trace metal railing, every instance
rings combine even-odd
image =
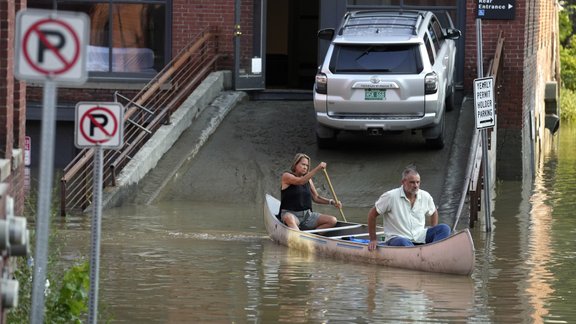
[[[487,188],[488,184],[484,184],[483,164],[481,144],[479,130],[476,130],[473,136],[466,174],[466,179],[461,201],[457,213],[454,228],[456,228],[466,196],[469,196],[469,210],[470,214],[469,227],[474,227],[474,223],[478,220],[478,214],[481,204],[481,192],[483,188]],[[489,66],[485,74],[486,77],[493,77],[495,87],[498,87],[498,74],[500,66],[504,42],[503,34],[501,30],[497,40],[497,44],[493,58],[489,61]],[[492,131],[488,131],[488,137],[492,135]],[[495,101],[497,106],[497,99],[495,95]]]
[[[116,186],[116,177],[131,159],[162,125],[168,123],[172,114],[180,105],[209,74],[217,69],[217,63],[221,56],[218,51],[218,34],[216,28],[209,28],[200,33],[137,94],[131,99],[117,92],[114,96],[116,101],[124,104],[124,121],[123,144],[119,150],[105,150],[103,162],[103,187]],[[88,148],[82,150],[63,170],[64,174],[61,179],[60,202],[60,215],[65,216],[68,212],[77,211],[84,211],[92,202],[93,174],[93,161],[94,149]]]

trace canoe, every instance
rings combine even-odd
[[[264,209],[264,220],[267,231],[272,240],[287,247],[353,262],[360,262],[398,268],[430,272],[464,275],[469,275],[473,272],[475,264],[475,251],[473,241],[468,229],[456,232],[446,239],[428,244],[417,245],[413,247],[394,247],[381,245],[374,251],[368,251],[367,245],[368,235],[368,225],[350,222],[338,222],[334,228],[301,231],[290,228],[281,222],[276,216],[279,210],[280,201],[268,193],[265,198]],[[380,238],[383,234],[382,227],[377,226],[376,232]]]

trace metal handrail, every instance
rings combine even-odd
[[[103,187],[116,186],[116,177],[131,159],[162,125],[168,122],[172,114],[208,75],[217,69],[217,64],[221,56],[218,50],[218,30],[212,27],[199,33],[188,46],[183,49],[145,86],[131,99],[116,93],[115,100],[125,100],[123,144],[119,150],[105,150],[103,162]],[[93,182],[93,159],[94,149],[88,148],[80,151],[78,155],[65,167],[64,174],[61,179],[61,190],[60,213],[63,217],[69,212],[85,210],[91,203]]]
[[[482,152],[479,131],[476,129],[471,145],[471,150],[469,155],[466,173],[466,177],[461,198],[453,227],[453,229],[456,229],[466,198],[469,197],[469,210],[470,214],[469,227],[473,227],[477,217],[480,204],[480,192],[483,186],[487,191],[490,184],[484,184],[483,165]],[[485,74],[488,77],[493,76],[495,86],[497,83],[504,42],[503,32],[500,31],[498,36],[497,43],[494,55]],[[495,103],[497,106],[497,98],[495,97]],[[489,137],[492,132],[488,132]],[[480,159],[480,163],[476,162]]]

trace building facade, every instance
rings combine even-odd
[[[26,0],[21,1],[0,1],[0,8],[0,227],[12,229],[12,222],[15,215],[23,215],[25,192],[24,184],[25,170],[24,156],[26,145],[25,135],[26,109],[26,84],[14,79],[14,25],[16,12],[25,6]],[[19,254],[14,252],[14,247],[9,236],[0,233],[0,248],[2,255],[0,262],[1,279],[0,294],[0,323],[6,323],[5,310],[13,306],[17,295],[17,286],[12,285],[10,257]]]

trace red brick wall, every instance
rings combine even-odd
[[[233,65],[233,54],[234,48],[233,43],[234,19],[235,11],[234,0],[173,0],[173,26],[172,30],[173,40],[173,57],[202,31],[208,26],[217,27],[220,35],[219,42],[219,51],[227,56],[220,67],[224,69],[231,69]]]
[[[523,61],[524,55],[524,43],[526,11],[525,2],[518,0],[516,4],[515,20],[482,20],[484,74],[487,72],[489,60],[494,57],[499,32],[502,31],[505,38],[503,55],[502,57],[498,83],[500,87],[496,90],[497,100],[498,127],[521,129],[522,124],[521,115],[521,109],[523,101],[523,95],[522,91],[524,84],[523,75],[524,65]],[[466,32],[464,82],[466,92],[471,93],[473,81],[477,77],[477,54],[476,9],[477,1],[467,2]]]
[[[58,100],[58,104],[67,104],[74,105],[78,102],[83,101],[114,101],[114,94],[117,90],[122,95],[129,98],[134,97],[140,90],[109,89],[80,88],[57,88]],[[42,103],[43,97],[43,88],[36,86],[28,86],[26,99],[30,102]]]
[[[24,149],[25,115],[25,102],[26,88],[24,83],[14,79],[14,66],[13,59],[14,53],[15,15],[18,10],[26,5],[26,1],[9,1],[1,0],[0,5],[0,158],[12,162],[14,154],[13,149]],[[14,200],[14,212],[18,215],[22,215],[24,204],[24,164],[22,163],[11,164],[10,175],[3,175],[3,180],[8,186],[8,193]],[[8,261],[8,256],[2,250],[2,257],[0,261],[0,272],[4,273],[4,266]],[[0,323],[5,323],[6,317],[3,307],[0,311]],[[3,209],[0,213],[0,217],[5,218],[5,213]],[[17,156],[23,157],[23,153]]]
[[[553,0],[517,0],[514,20],[482,20],[483,39],[484,73],[487,68],[489,59],[494,56],[498,33],[502,31],[505,39],[503,53],[497,83],[496,96],[497,128],[498,132],[497,145],[497,152],[506,152],[506,154],[497,153],[497,176],[502,179],[521,179],[524,174],[532,174],[532,154],[539,154],[535,144],[544,130],[544,87],[546,82],[556,80],[556,63],[558,59],[558,50],[555,45],[557,38],[557,7]],[[477,2],[467,2],[465,58],[465,89],[468,94],[472,92],[473,79],[477,77],[476,60],[476,34],[475,19]]]
[[[13,126],[12,128],[13,116],[14,86],[13,71],[14,26],[15,16],[15,8],[13,3],[6,1],[0,1],[0,83],[0,110],[5,113],[0,114],[0,158],[6,159],[10,159],[12,155],[11,151],[13,140]]]

